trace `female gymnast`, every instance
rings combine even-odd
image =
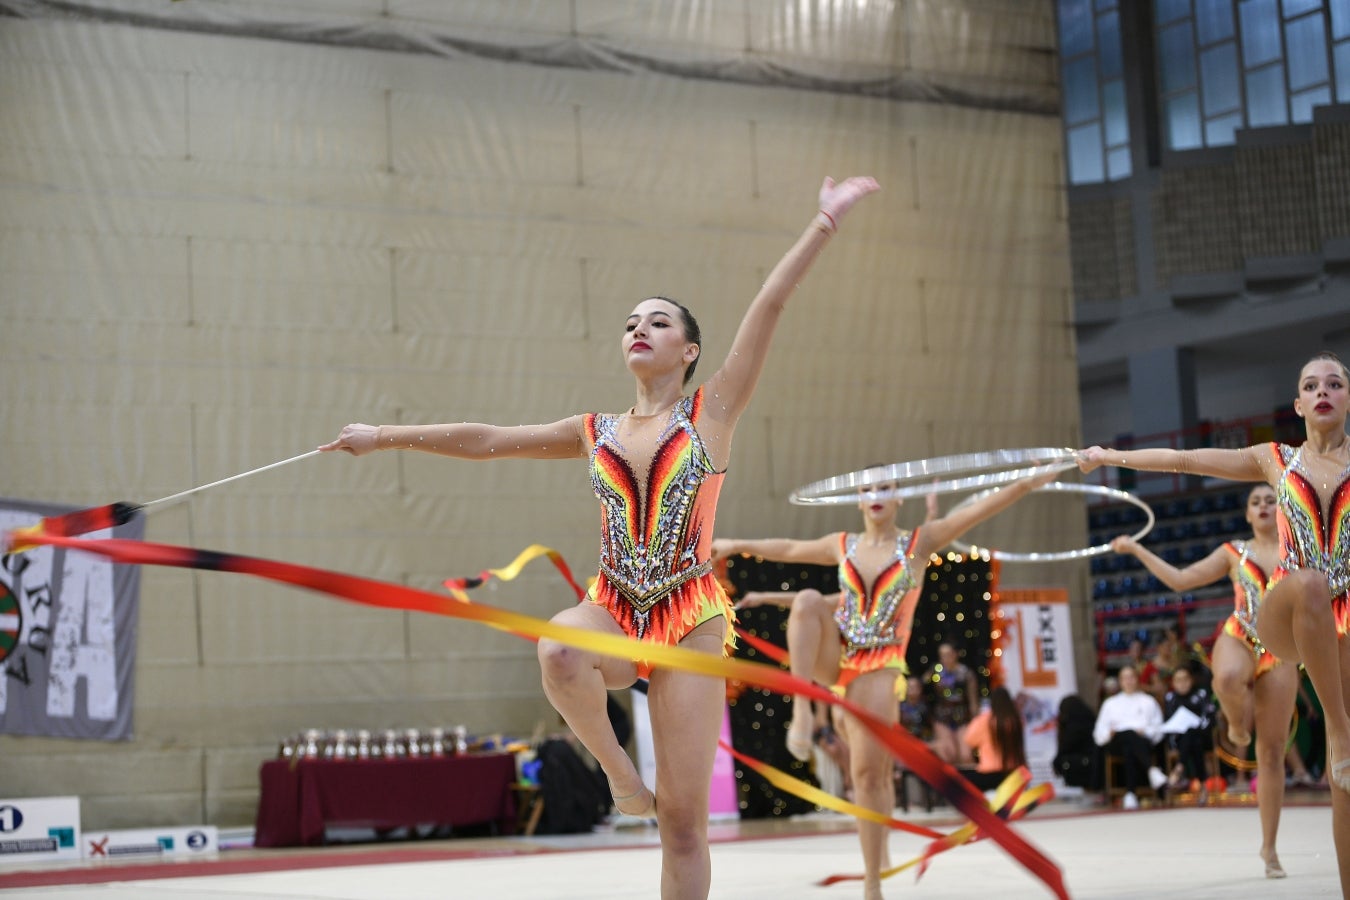
[[[1350,438],[1345,429],[1350,400],[1350,373],[1336,355],[1323,352],[1311,358],[1301,369],[1294,408],[1305,424],[1305,440],[1300,447],[1274,443],[1233,450],[1212,448],[1177,450],[1163,448],[1122,451],[1094,446],[1079,452],[1079,468],[1088,473],[1102,465],[1209,476],[1238,481],[1262,481],[1276,488],[1280,555],[1257,613],[1256,630],[1261,643],[1281,661],[1303,664],[1324,707],[1328,746],[1328,776],[1332,787],[1333,831],[1343,892],[1350,892],[1350,713],[1345,705],[1350,689],[1350,585]]]
[[[592,483],[602,508],[600,573],[587,601],[554,616],[559,624],[721,655],[731,643],[732,606],[711,571],[710,551],[717,497],[728,465],[734,428],[750,400],[767,355],[775,326],[788,300],[853,204],[879,188],[873,178],[857,177],[837,183],[826,177],[819,193],[819,212],[773,270],[748,308],[722,367],[690,396],[683,393],[701,353],[701,334],[692,314],[678,302],[655,296],[640,301],[627,318],[620,344],[623,357],[636,382],[636,402],[626,413],[577,415],[548,425],[508,427],[468,423],[418,426],[349,425],[323,450],[344,450],[358,456],[380,449],[413,449],[473,460],[514,457],[588,459]],[[712,876],[707,834],[709,788],[725,693],[721,680],[664,669],[650,671],[649,702],[660,803],[617,740],[606,712],[606,690],[630,686],[648,667],[632,660],[606,657],[543,639],[538,648],[545,694],[604,770],[620,812],[657,819],[662,844],[662,898],[707,898]]]
[[[1261,854],[1268,878],[1285,878],[1275,847],[1285,786],[1285,742],[1294,710],[1300,677],[1297,666],[1280,661],[1263,646],[1255,631],[1258,615],[1269,574],[1275,571],[1280,559],[1276,492],[1267,484],[1258,484],[1249,492],[1245,516],[1254,533],[1251,539],[1226,542],[1195,564],[1179,570],[1126,535],[1115,538],[1111,546],[1118,552],[1136,556],[1148,571],[1174,591],[1187,591],[1227,577],[1235,588],[1234,611],[1224,622],[1212,648],[1213,689],[1226,713],[1229,741],[1240,749],[1251,743],[1253,725],[1256,737],[1257,797],[1262,830]]]
[[[792,595],[763,594],[764,599],[791,596],[787,639],[791,674],[801,678],[844,688],[846,698],[888,724],[898,723],[895,677],[906,673],[905,654],[925,568],[931,554],[1042,485],[1054,480],[1056,472],[1021,480],[910,531],[901,530],[896,521],[901,501],[887,494],[892,486],[883,484],[864,492],[859,502],[864,527],[860,533],[835,532],[813,540],[771,539],[714,539],[712,550],[714,560],[741,554],[782,562],[838,566],[841,593],[827,597],[812,589]],[[892,758],[879,742],[845,714],[855,803],[888,816],[895,806]],[[870,900],[882,897],[880,875],[886,860],[888,828],[862,819],[858,825],[865,870],[864,896]],[[788,751],[802,761],[809,759],[813,721],[809,697],[795,696],[787,738]]]

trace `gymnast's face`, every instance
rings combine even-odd
[[[640,302],[626,320],[622,348],[627,366],[637,375],[652,375],[672,369],[682,371],[697,358],[700,346],[687,340],[679,308],[674,304],[661,298],[650,298]]]
[[[1295,410],[1309,426],[1344,427],[1348,408],[1350,404],[1350,389],[1344,368],[1335,361],[1328,359],[1314,359],[1305,365],[1300,376],[1298,397],[1295,402]]]
[[[1251,526],[1255,533],[1272,533],[1277,530],[1276,517],[1277,500],[1275,490],[1268,485],[1258,485],[1249,494],[1246,510],[1246,520]]]
[[[886,524],[894,521],[902,500],[892,495],[897,486],[895,482],[884,482],[859,491],[859,508],[862,512],[865,520],[878,524]]]

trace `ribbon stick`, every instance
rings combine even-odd
[[[273,560],[171,545],[121,539],[89,540],[49,534],[29,535],[30,542],[92,553],[124,564],[140,564],[234,572],[322,592],[354,603],[388,609],[423,612],[478,622],[534,639],[549,639],[608,657],[646,660],[653,664],[702,675],[734,679],[783,694],[795,694],[839,706],[849,712],[899,760],[942,794],[950,803],[1064,900],[1069,898],[1060,869],[987,807],[985,800],[955,769],[938,759],[918,739],[878,719],[860,707],[818,685],[794,677],[773,666],[556,624],[507,610],[474,603],[461,589],[452,589],[449,597],[397,584]]]
[[[24,552],[38,546],[29,539],[38,534],[74,536],[112,528],[130,521],[139,512],[151,512],[156,507],[165,507],[198,492],[314,456],[322,452],[318,449],[142,504],[119,502],[44,518],[37,525],[11,530],[2,555]]]

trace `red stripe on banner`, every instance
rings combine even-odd
[[[734,658],[720,658],[677,647],[658,645],[553,623],[505,610],[474,603],[460,590],[447,597],[401,585],[296,564],[185,547],[120,539],[88,540],[45,534],[27,536],[30,542],[89,552],[118,562],[236,572],[326,593],[355,603],[387,609],[417,611],[474,621],[532,638],[547,638],[611,657],[641,660],[699,674],[734,679],[782,694],[800,695],[846,709],[900,761],[945,797],[956,808],[1060,897],[1068,899],[1060,869],[987,807],[984,796],[913,736],[874,717],[870,713],[820,686],[791,676],[776,667]]]

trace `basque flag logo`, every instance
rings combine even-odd
[[[7,584],[0,580],[0,663],[4,662],[18,644],[22,629],[23,611],[18,599]]]

